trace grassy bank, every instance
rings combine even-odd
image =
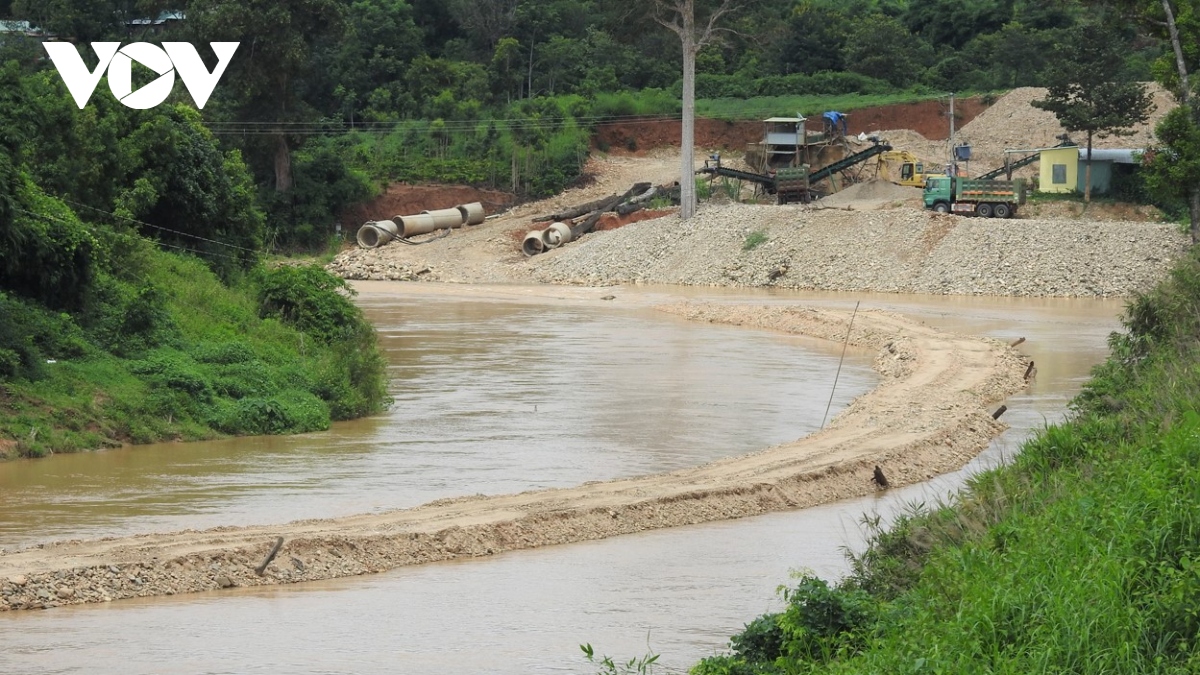
[[[53,311],[29,299],[0,291],[0,427],[0,456],[37,456],[131,443],[212,438],[224,435],[298,433],[328,428],[330,421],[376,413],[387,403],[383,364],[371,327],[347,297],[343,282],[314,267],[255,268],[225,284],[199,259],[160,251],[140,238],[101,233],[102,245],[124,245],[113,273],[99,270],[79,309],[69,312]]]
[[[835,587],[808,576],[785,592],[786,610],[758,618],[731,640],[731,654],[706,659],[691,671],[700,675],[768,673],[1200,673],[1200,413],[1200,260],[1193,251],[1158,289],[1130,304],[1125,321],[1128,332],[1112,337],[1112,355],[1075,400],[1071,419],[1032,438],[1010,465],[975,476],[953,503],[903,516],[891,529],[875,532],[868,550],[853,560],[852,573]]]

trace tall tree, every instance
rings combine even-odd
[[[718,22],[727,14],[741,8],[734,0],[723,0],[708,12],[707,19],[696,20],[696,0],[654,0],[654,16],[656,21],[673,31],[680,37],[683,57],[682,99],[681,176],[681,218],[686,221],[696,214],[696,191],[694,175],[695,66],[697,53],[706,45],[714,41],[724,29],[718,26]]]
[[[1067,42],[1056,47],[1055,64],[1047,70],[1048,90],[1046,98],[1032,102],[1033,106],[1054,113],[1064,128],[1072,132],[1085,132],[1087,141],[1084,199],[1090,202],[1093,136],[1130,135],[1132,126],[1146,122],[1153,108],[1152,99],[1143,83],[1117,80],[1124,64],[1124,53],[1111,31],[1101,24],[1086,24],[1073,30]]]
[[[1191,75],[1200,65],[1200,0],[1116,0],[1125,17],[1131,17],[1147,30],[1166,42],[1170,49],[1154,65],[1155,79],[1172,91],[1180,106],[1165,117],[1156,130],[1160,144],[1148,154],[1149,184],[1162,196],[1184,196],[1188,205],[1192,244],[1200,243],[1200,103],[1193,89],[1195,82]]]
[[[317,41],[339,37],[342,32],[345,3],[338,0],[191,0],[186,9],[188,27],[197,41],[236,41],[241,43],[217,92],[236,90],[232,107],[239,122],[269,123],[275,144],[275,190],[286,193],[292,186],[291,153],[287,130],[288,125],[312,115],[305,108],[298,86],[312,65],[312,47]]]

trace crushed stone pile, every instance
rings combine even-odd
[[[874,179],[852,185],[841,191],[822,198],[815,204],[819,207],[851,208],[861,210],[877,209],[900,204],[920,206],[922,195],[921,189],[902,186],[880,179]]]
[[[705,207],[687,223],[674,216],[632,224],[615,231],[588,235],[579,242],[526,261],[536,281],[592,285],[630,283],[717,286],[768,286],[801,289],[1006,296],[1124,296],[1148,289],[1165,275],[1172,261],[1186,250],[1188,240],[1173,225],[1160,223],[967,218],[906,208],[864,212],[736,204]],[[744,251],[750,233],[764,232],[766,242]]]

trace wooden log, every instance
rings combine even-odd
[[[1026,338],[1025,337],[1021,337],[1015,341],[1010,344],[1010,347],[1015,347],[1025,342]]]
[[[1028,381],[1035,372],[1035,364],[1033,360],[1031,360],[1024,375],[1024,380]]]
[[[1001,416],[1007,411],[1007,405],[1001,405],[992,415],[993,419],[996,420]]]
[[[646,207],[644,203],[637,203],[630,201],[617,206],[615,211],[618,215],[623,216],[628,215]]]
[[[535,218],[533,222],[565,221],[573,219],[592,212],[616,198],[618,198],[618,195],[611,195],[611,196],[576,206],[554,214]]]
[[[263,576],[267,567],[270,563],[277,555],[284,542],[284,538],[280,535],[277,539],[274,545],[264,560],[255,570],[258,576]]]

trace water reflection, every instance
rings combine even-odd
[[[434,499],[478,493],[499,494],[678,469],[800,438],[818,426],[838,362],[828,343],[722,326],[697,325],[645,309],[607,310],[597,308],[387,297],[363,302],[386,352],[396,406],[385,416],[334,425],[331,432],[289,437],[255,437],[212,442],[164,444],[0,464],[0,546],[12,548],[45,540],[291,521],[414,506]],[[874,385],[866,354],[852,353],[842,373],[835,405],[842,406]]]

